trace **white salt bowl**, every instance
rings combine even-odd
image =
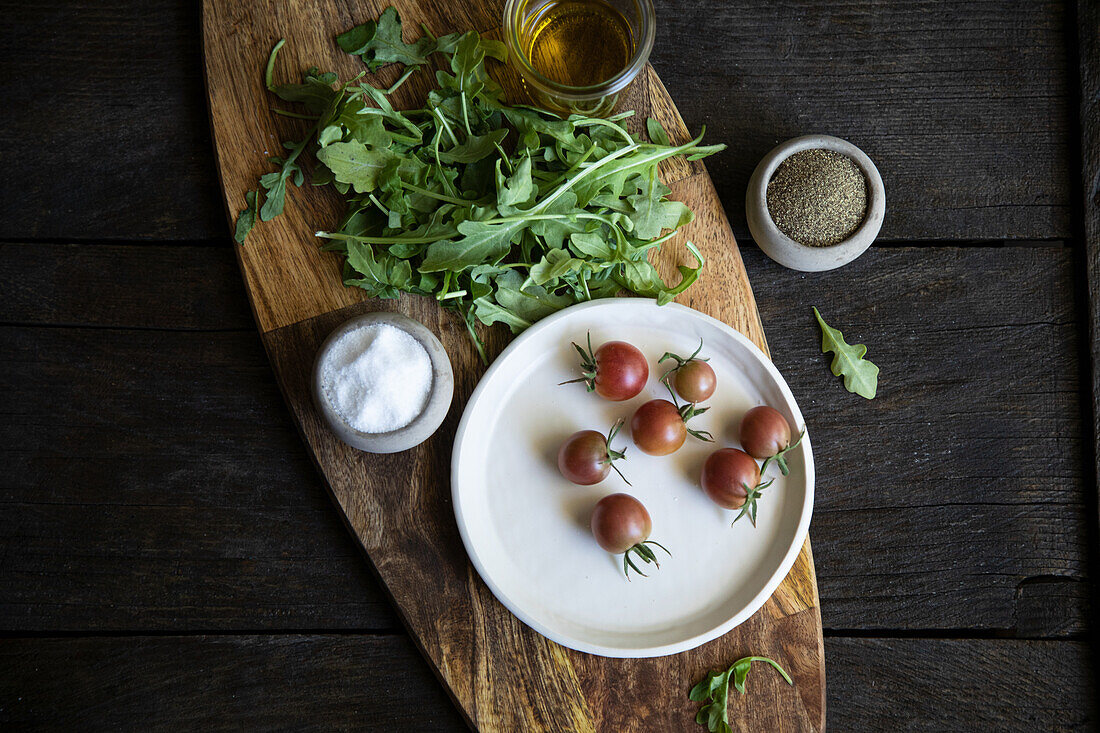
[[[424,325],[399,313],[374,312],[349,319],[335,329],[322,344],[315,359],[312,376],[312,389],[314,404],[328,425],[342,441],[354,448],[372,453],[395,453],[410,449],[424,442],[437,430],[447,415],[453,396],[454,382],[452,365],[443,346],[437,337]],[[419,342],[428,353],[432,366],[432,384],[424,408],[407,426],[388,432],[369,433],[358,430],[345,421],[333,408],[324,393],[323,384],[324,367],[336,342],[347,333],[368,326],[381,324],[393,326],[407,333]]]

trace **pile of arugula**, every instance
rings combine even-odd
[[[310,69],[300,84],[274,84],[271,75],[282,40],[272,51],[264,74],[268,89],[283,100],[302,104],[310,114],[276,111],[316,123],[304,140],[284,143],[286,156],[269,159],[280,168],[263,176],[237,221],[235,240],[242,244],[257,219],[267,222],[283,211],[287,182],[302,186],[304,175],[299,158],[308,149],[320,163],[312,172],[312,185],[330,185],[347,198],[347,211],[336,230],[316,232],[327,241],[323,248],[345,254],[344,283],[382,298],[397,298],[403,292],[429,296],[461,314],[481,356],[486,358],[474,324],[504,323],[517,333],[550,313],[574,303],[628,291],[666,303],[695,282],[704,259],[691,243],[686,244],[698,264],[680,267],[680,283],[666,284],[646,257],[694,217],[687,205],[666,199],[670,190],[657,179],[657,163],[681,154],[694,161],[724,149],[724,145],[700,146],[700,138],[674,147],[657,121],[648,120],[649,143],[634,137],[619,123],[633,112],[602,119],[573,115],[565,120],[535,108],[506,105],[499,85],[485,72],[485,58],[506,60],[506,46],[471,32],[434,38],[428,32],[414,43],[403,42],[399,14],[390,7],[380,17],[336,37],[341,49],[361,57],[370,70],[395,61],[409,67],[391,88],[383,90],[359,82],[363,74],[336,87],[337,75]],[[443,54],[450,68],[436,71],[436,85],[420,109],[396,111],[387,98],[434,53]]]

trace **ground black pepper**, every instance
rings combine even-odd
[[[778,229],[793,240],[803,245],[820,247],[838,244],[853,234],[865,218],[867,207],[867,182],[862,170],[848,157],[835,151],[820,149],[809,149],[792,154],[779,165],[768,185],[766,195],[768,211]]]

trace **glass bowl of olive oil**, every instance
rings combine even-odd
[[[528,89],[539,104],[555,112],[605,116],[611,113],[621,91],[627,87],[643,69],[649,57],[655,37],[655,14],[651,0],[507,0],[504,12],[504,33],[512,61]]]

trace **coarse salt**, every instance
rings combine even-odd
[[[389,324],[372,324],[347,332],[331,345],[322,368],[322,391],[335,413],[352,428],[365,433],[385,433],[408,426],[423,410],[432,387],[433,373],[431,358],[423,345],[407,332]]]

